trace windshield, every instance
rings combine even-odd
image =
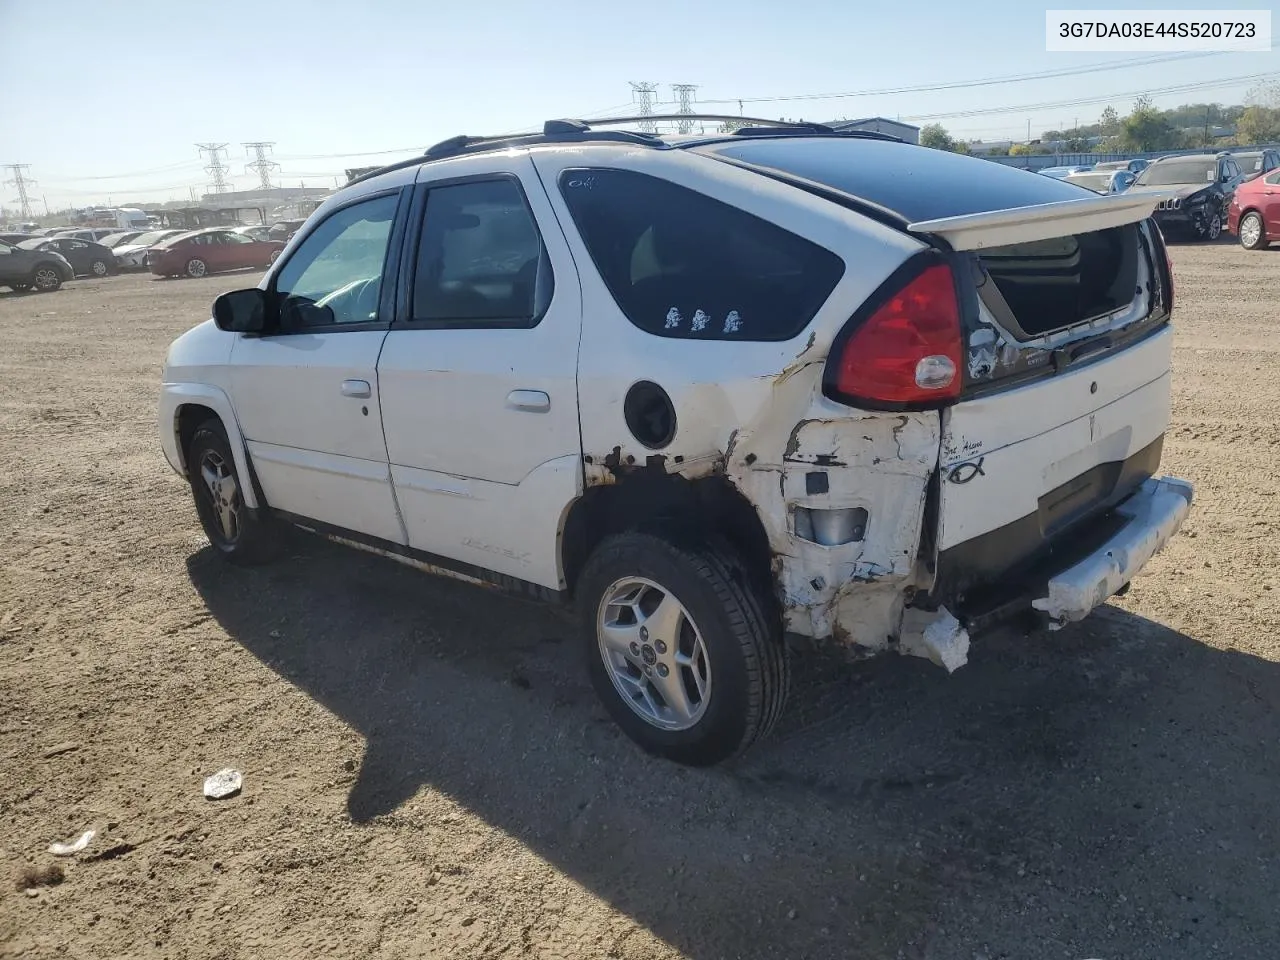
[[[1246,153],[1234,155],[1237,162],[1241,170],[1246,173],[1256,172],[1262,170],[1263,155],[1260,151],[1255,153]]]
[[[1078,174],[1067,178],[1067,182],[1074,183],[1095,191],[1104,191],[1109,189],[1112,177],[1111,173]]]
[[[28,250],[34,250],[38,249],[43,245],[49,242],[47,238],[37,238],[20,242],[17,246],[21,249]]]
[[[1143,186],[1152,185],[1202,184],[1215,182],[1217,169],[1217,160],[1196,159],[1151,164],[1140,176],[1136,184]]]
[[[193,231],[188,231],[170,232],[158,243],[155,246],[169,247],[192,236],[196,235],[202,232],[200,229]]]

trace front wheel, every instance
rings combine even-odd
[[[59,290],[62,284],[62,279],[56,269],[47,265],[39,265],[33,273],[31,283],[38,292],[53,292]]]
[[[1258,213],[1250,212],[1241,219],[1238,229],[1239,242],[1244,249],[1255,250],[1267,245],[1265,230],[1262,219]]]
[[[201,525],[215,550],[231,562],[248,565],[262,562],[270,557],[269,540],[264,520],[246,507],[242,493],[243,483],[236,470],[234,459],[224,428],[219,420],[212,418],[199,425],[193,435],[187,453],[187,472]]]
[[[788,687],[788,666],[779,623],[751,591],[749,575],[730,548],[689,543],[634,531],[608,538],[593,552],[581,577],[578,592],[589,672],[594,688],[615,722],[646,751],[680,763],[701,766],[719,763],[742,752],[771,729],[781,712]]]
[[[193,278],[199,278],[207,275],[207,264],[202,260],[198,258],[193,258],[187,262],[185,269],[186,275]]]
[[[1205,226],[1203,235],[1206,240],[1210,242],[1214,242],[1220,237],[1222,229],[1222,219],[1220,214],[1214,213]]]

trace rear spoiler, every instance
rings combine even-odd
[[[1145,193],[1138,195],[1114,194],[923,221],[907,224],[909,233],[941,236],[954,250],[977,250],[990,247],[1029,242],[1095,231],[1141,221],[1150,216],[1158,203],[1173,194]]]

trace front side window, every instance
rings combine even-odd
[[[777,341],[794,337],[807,326],[843,275],[844,263],[836,254],[756,216],[697,192],[648,175],[612,169],[567,170],[560,178],[560,188],[576,226],[602,278],[620,309],[640,329],[658,336],[695,339]]]
[[[429,189],[419,245],[413,295],[413,320],[440,324],[509,327],[534,326],[550,301],[552,280],[549,260],[539,232],[518,181],[505,178],[440,186]]]
[[[398,198],[393,194],[373,198],[340,209],[317,226],[284,265],[275,278],[274,288],[279,299],[282,326],[287,329],[366,323],[377,320],[383,270]]]

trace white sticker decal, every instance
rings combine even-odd
[[[692,319],[691,324],[691,330],[695,332],[704,330],[707,326],[711,317],[702,310],[698,309]]]
[[[742,322],[738,311],[732,309],[727,316],[724,322],[723,333],[738,332],[741,328]]]
[[[669,310],[666,316],[665,329],[671,329],[679,327],[682,317],[678,308],[673,306]]]

